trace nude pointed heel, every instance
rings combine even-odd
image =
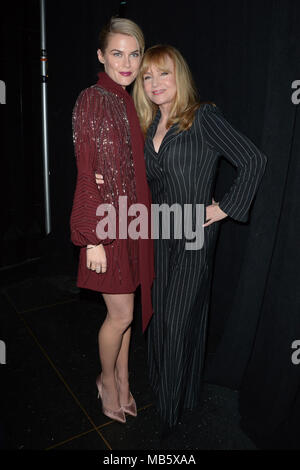
[[[137,408],[135,400],[130,391],[130,400],[128,404],[122,405],[120,402],[121,407],[124,411],[126,413],[134,417],[138,416],[137,415]],[[119,385],[118,380],[116,375],[115,374],[116,380],[116,382],[118,390],[119,392]]]
[[[102,388],[101,375],[99,375],[96,380],[96,384],[98,389],[98,398],[100,398],[102,402],[102,411],[104,415],[110,418],[123,424],[126,423],[126,419],[124,411],[122,407],[121,407],[117,410],[112,410],[103,406],[103,399]]]
[[[137,415],[137,408],[135,400],[130,391],[130,400],[128,404],[126,405],[121,405],[121,407],[125,413],[126,413],[132,416],[136,417]]]

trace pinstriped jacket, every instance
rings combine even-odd
[[[256,193],[265,169],[267,158],[254,144],[251,140],[236,129],[225,119],[217,105],[207,103],[200,106],[196,112],[194,121],[190,129],[178,133],[177,125],[172,126],[168,131],[162,142],[157,154],[154,148],[153,140],[161,115],[159,110],[154,120],[148,130],[145,149],[147,177],[151,190],[153,203],[203,204],[207,205],[211,204],[213,184],[216,176],[216,169],[219,157],[223,156],[237,169],[237,175],[232,185],[219,202],[219,207],[229,216],[237,221],[244,222],[248,220],[250,207]]]

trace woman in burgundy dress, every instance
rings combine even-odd
[[[125,87],[131,84],[136,77],[144,50],[144,39],[140,28],[130,20],[121,18],[113,18],[101,32],[97,59],[104,65],[105,72],[100,72],[98,82],[80,93],[73,110],[73,135],[78,175],[70,222],[72,243],[81,247],[79,263],[77,286],[101,292],[107,308],[107,315],[99,331],[99,353],[102,372],[97,378],[96,382],[102,402],[102,410],[104,414],[122,423],[126,422],[125,413],[136,416],[137,412],[135,401],[130,392],[128,377],[128,358],[134,303],[134,293],[138,285],[141,285],[143,331],[145,330],[152,315],[151,286],[154,275],[153,258],[153,249],[151,237],[134,239],[119,237],[119,196],[127,196],[127,206],[137,203],[145,205],[150,215],[150,193],[147,184],[143,149],[144,141],[133,102]],[[105,220],[103,211],[100,215],[99,208],[100,204],[108,204],[116,215],[116,233],[112,235],[98,229]],[[105,178],[105,185],[96,185],[95,174],[100,169]],[[125,224],[130,223],[130,216],[126,219]]]

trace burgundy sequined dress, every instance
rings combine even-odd
[[[151,296],[150,292],[153,275],[153,267],[151,263],[152,249],[151,240],[142,240],[148,245],[141,245],[141,241],[130,238],[122,239],[118,238],[119,210],[119,196],[127,196],[127,207],[137,202],[137,184],[141,184],[137,179],[140,170],[135,167],[128,115],[128,99],[132,100],[128,93],[109,78],[106,74],[102,73],[102,81],[82,91],[77,100],[73,112],[73,137],[77,167],[77,181],[70,221],[71,231],[71,239],[74,244],[81,246],[78,271],[77,286],[94,290],[105,293],[130,293],[135,291],[138,285],[142,283],[142,298],[145,290],[144,300],[147,299],[147,305],[143,312],[145,328],[152,313]],[[97,224],[103,217],[95,215],[99,204],[112,204],[116,211],[117,218],[116,222],[117,236],[111,239],[107,238],[102,240],[98,238]],[[101,241],[104,246],[107,259],[107,273],[97,273],[86,267],[86,245],[91,244],[98,245]],[[150,262],[148,266],[146,257],[146,282],[142,282],[143,263],[140,258],[143,254],[145,246],[150,249],[148,258]],[[95,172],[103,174],[105,183],[97,186],[95,179]],[[146,182],[146,173],[142,168],[142,179],[145,178],[145,184],[142,189],[150,199],[150,192]],[[138,163],[144,165],[144,157],[142,152],[141,157],[143,161]]]

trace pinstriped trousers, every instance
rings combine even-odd
[[[199,405],[202,382],[202,374],[205,351],[205,344],[212,269],[212,256],[208,253],[213,253],[213,248],[217,233],[217,227],[212,225],[208,227],[210,246],[198,251],[186,251],[183,246],[183,240],[155,240],[155,270],[156,276],[152,290],[154,314],[149,325],[146,337],[147,341],[149,376],[150,383],[156,397],[156,407],[164,423],[171,427],[176,425],[184,409],[192,409]]]

